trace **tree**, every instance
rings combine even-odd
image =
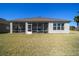
[[[77,30],[79,30],[79,16],[76,16],[75,15],[74,20],[77,24]]]
[[[70,30],[75,30],[76,29],[75,26],[70,26]]]
[[[74,20],[77,24],[78,27],[79,25],[79,16],[75,16],[74,19]]]

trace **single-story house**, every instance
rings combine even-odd
[[[2,18],[0,18],[0,33],[5,33],[9,32],[9,22]]]
[[[10,33],[14,33],[14,32],[18,33],[22,33],[22,32],[26,34],[39,33],[69,33],[70,29],[69,28],[69,22],[71,21],[62,19],[46,18],[43,18],[39,17],[41,18],[38,17],[36,18],[27,18],[21,19],[17,19],[10,21]]]

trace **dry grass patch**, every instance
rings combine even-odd
[[[30,35],[20,34],[0,34],[0,55],[12,55],[10,56],[15,55],[15,56],[18,55],[24,55],[22,56],[27,55],[41,55],[39,56],[44,55],[44,56],[47,55],[79,55],[79,33],[77,32],[72,32],[69,34],[34,34]]]

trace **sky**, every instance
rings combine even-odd
[[[79,3],[0,3],[0,18],[3,18],[9,20],[13,20],[19,18],[27,18],[38,17],[53,18],[64,19],[72,21],[70,23],[71,26],[76,26],[76,23],[74,21],[74,16],[79,15],[77,12],[79,11]]]

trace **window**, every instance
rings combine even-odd
[[[54,23],[53,26],[53,30],[56,30],[56,23]]]
[[[64,30],[64,24],[61,24],[61,30]]]
[[[57,24],[58,26],[57,25],[57,30],[58,30],[62,29],[60,28],[61,24]]]
[[[56,27],[53,27],[53,30],[56,30]]]
[[[64,30],[64,24],[62,23],[54,23],[53,26],[53,30]]]
[[[56,26],[56,23],[54,23],[53,26]]]

